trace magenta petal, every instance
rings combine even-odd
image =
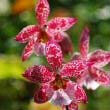
[[[107,85],[106,86],[110,85],[110,78],[108,74],[104,71],[95,67],[91,67],[90,70],[90,74],[93,79],[94,80],[98,82],[103,85]]]
[[[101,50],[98,50],[94,52],[90,55],[89,62],[93,65],[97,67],[103,67],[110,62],[110,52],[105,51]]]
[[[75,88],[74,91],[75,89],[74,94],[74,100],[77,102],[82,102],[86,103],[87,101],[87,97],[85,92],[83,88],[77,85],[76,86]]]
[[[63,36],[63,38],[61,42],[59,42],[59,44],[61,47],[62,51],[64,55],[69,53],[73,53],[73,45],[71,40],[69,36],[65,33],[61,36]],[[66,46],[65,47],[65,45],[66,45]]]
[[[40,104],[43,103],[44,103],[50,100],[54,92],[52,88],[49,84],[45,84],[43,85],[42,85],[40,89],[35,92],[34,99],[35,102]]]
[[[50,11],[49,4],[47,0],[39,0],[35,10],[36,14],[36,16],[41,26],[45,25],[45,24],[47,21]]]
[[[49,64],[54,68],[59,68],[62,64],[62,60],[63,58],[61,49],[59,45],[53,41],[51,41],[47,43],[46,48],[46,57]]]
[[[57,34],[55,35],[49,38],[52,38],[50,39],[56,41],[57,42],[61,42],[63,40],[64,34],[63,32],[57,32],[59,33],[55,33]],[[48,34],[48,33],[47,32],[47,34]]]
[[[16,41],[21,42],[19,43],[24,43],[28,42],[31,38],[36,37],[37,37],[37,36],[40,31],[36,25],[32,25],[28,26],[22,29],[22,30],[16,37]]]
[[[25,61],[32,55],[34,47],[34,40],[31,40],[26,46],[24,49],[22,56],[22,61]]]
[[[47,23],[47,27],[48,25],[47,30],[48,36],[49,34],[52,38],[52,36],[56,36],[59,32],[66,31],[70,28],[75,24],[76,24],[77,20],[76,18],[64,17],[57,17],[53,19]]]
[[[23,75],[23,76],[32,82],[37,83],[46,83],[54,80],[54,76],[53,76],[52,72],[50,72],[49,68],[48,68],[44,66],[36,66],[38,65],[32,67],[28,69],[27,69]]]
[[[81,35],[80,46],[80,51],[83,58],[87,57],[87,56],[89,49],[89,32],[90,32],[88,28],[86,27],[83,31]]]
[[[87,70],[87,67],[86,62],[85,62],[81,60],[73,60],[73,61],[64,65],[61,70],[61,73],[60,73],[62,77],[70,77],[71,78],[72,77],[79,78],[84,75]]]

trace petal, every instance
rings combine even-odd
[[[26,46],[24,49],[22,56],[22,61],[25,61],[32,55],[34,47],[34,40],[31,40]]]
[[[88,89],[95,90],[101,85],[99,83],[94,80],[90,77],[88,77],[84,80],[83,85]]]
[[[44,26],[47,21],[50,11],[49,4],[47,0],[39,0],[35,10],[37,19],[38,19],[39,23],[42,27],[43,24]]]
[[[37,83],[46,83],[54,80],[54,77],[52,72],[50,72],[49,68],[48,68],[44,66],[38,66],[36,65],[32,67],[28,69],[27,69],[23,75],[25,77],[32,82]]]
[[[60,106],[65,105],[69,105],[72,101],[68,96],[63,90],[64,89],[60,89],[56,91],[55,91],[50,101],[52,103],[55,105]]]
[[[110,78],[108,74],[104,71],[95,67],[91,67],[90,70],[90,74],[93,79],[94,80],[98,82],[98,83],[106,86],[110,85]]]
[[[40,104],[43,103],[44,103],[50,100],[54,92],[52,88],[49,84],[45,84],[43,85],[42,85],[40,89],[35,92],[34,99],[35,102]]]
[[[84,75],[87,70],[87,67],[86,62],[85,62],[81,60],[73,60],[73,61],[66,64],[62,67],[61,72],[62,73],[60,73],[62,77],[70,77],[71,78],[72,77],[79,78]]]
[[[39,43],[39,42],[35,44],[34,47],[34,51],[37,56],[42,56],[46,55],[45,50],[46,44],[44,43]]]
[[[75,101],[76,102],[87,102],[87,97],[85,92],[82,87],[81,87],[75,83],[69,82],[68,81],[66,89],[64,90],[70,98],[70,99]]]
[[[76,86],[75,88],[74,91],[75,89],[74,94],[74,100],[77,102],[82,102],[86,103],[87,101],[87,97],[85,92],[83,88],[77,85]]]
[[[55,33],[57,34],[49,38],[52,40],[55,40],[57,42],[61,42],[61,40],[62,42],[64,35],[65,37],[64,32],[57,32],[59,33]]]
[[[88,28],[86,27],[83,31],[81,35],[80,44],[80,52],[83,58],[86,58],[89,50],[89,32],[90,32]]]
[[[52,36],[56,36],[59,32],[64,31],[66,31],[74,25],[77,21],[77,19],[76,18],[64,17],[57,17],[53,19],[47,23],[47,31],[48,35]]]
[[[35,25],[31,25],[29,26],[28,26],[22,29],[22,30],[16,37],[16,41],[20,42],[21,43],[25,43],[31,39],[31,38],[36,37],[37,38],[39,32],[40,32],[39,28]]]
[[[63,36],[63,40],[60,42],[59,43],[60,47],[61,45],[61,49],[64,55],[69,53],[73,53],[73,45],[71,40],[69,36],[65,33],[61,36]],[[65,47],[65,45],[66,45],[66,46]]]
[[[61,49],[59,45],[53,41],[51,41],[47,43],[46,48],[46,57],[48,62],[53,68],[57,68],[61,66],[62,64],[62,60],[63,58]]]
[[[94,66],[99,67],[103,67],[109,63],[110,61],[110,52],[105,51],[101,50],[98,50],[94,52],[90,55],[89,62],[93,64]]]

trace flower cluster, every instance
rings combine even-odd
[[[33,52],[37,54],[38,55],[45,55],[45,47],[47,42],[51,40],[55,40],[57,42],[62,44],[61,41],[64,42],[66,38],[67,40],[67,43],[71,41],[68,40],[69,39],[68,34],[64,32],[66,31],[74,25],[77,21],[77,19],[76,18],[68,17],[57,17],[47,22],[47,19],[49,15],[50,11],[49,5],[47,0],[39,0],[38,4],[37,5],[35,10],[36,14],[36,19],[37,19],[39,24],[37,25],[30,25],[26,27],[23,29],[22,30],[16,37],[16,41],[20,42],[21,43],[25,43],[29,42],[28,43],[25,48],[22,55],[22,60],[24,61],[28,59],[31,55]],[[64,50],[66,51],[70,50],[72,45],[70,43],[69,45],[71,46]]]
[[[24,28],[16,37],[16,41],[20,42],[21,43],[27,43],[22,55],[22,60],[24,61],[28,59],[31,55],[33,52],[37,55],[42,55],[46,57],[48,64],[48,66],[40,65],[35,65],[31,67],[28,68],[23,75],[24,77],[30,81],[35,84],[39,84],[40,86],[36,90],[34,97],[34,101],[37,103],[44,103],[48,101],[49,101],[54,104],[57,105],[61,106],[63,110],[78,110],[78,103],[82,102],[85,103],[87,102],[87,97],[85,92],[83,88],[83,86],[87,87],[87,89],[95,89],[101,85],[109,86],[110,84],[110,77],[106,71],[104,71],[102,67],[103,67],[110,62],[110,52],[99,50],[96,51],[91,53],[88,53],[89,47],[89,29],[86,27],[83,31],[81,35],[80,46],[80,53],[76,54],[74,52],[74,54],[69,62],[65,62],[64,57],[66,53],[72,52],[72,43],[67,33],[65,32],[75,24],[77,23],[77,19],[76,18],[68,17],[57,17],[49,21],[47,21],[50,12],[50,8],[47,0],[39,0],[38,2],[35,10],[37,19],[39,24],[37,25],[31,25]]]

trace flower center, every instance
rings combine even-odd
[[[41,31],[41,36],[40,34],[41,38],[40,36],[40,42],[44,43],[48,42],[49,38],[45,31]]]
[[[53,88],[56,90],[61,89],[61,88],[64,89],[66,88],[66,85],[68,80],[66,79],[60,78],[62,77],[58,74],[57,74],[55,79],[52,83]]]

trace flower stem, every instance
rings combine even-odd
[[[66,106],[66,110],[69,110],[68,107],[69,106]]]

